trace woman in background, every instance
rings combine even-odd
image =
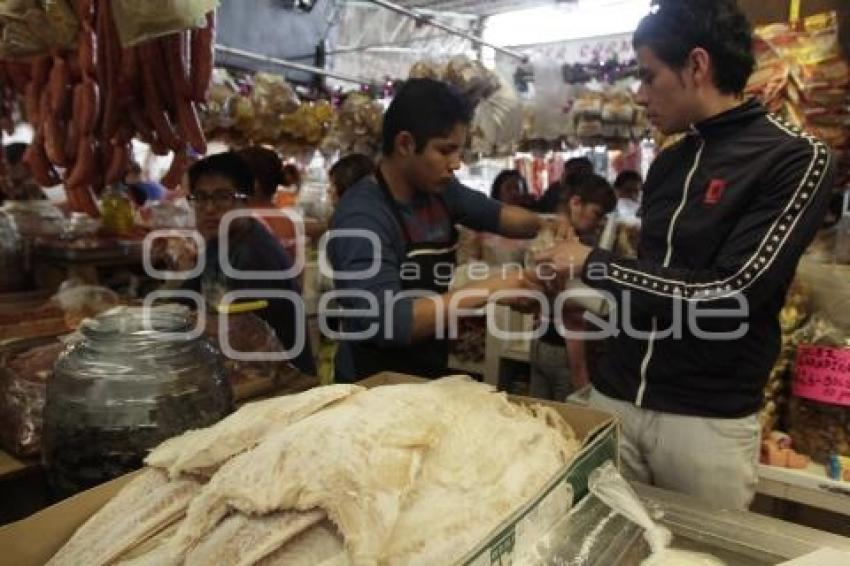
[[[283,208],[292,207],[296,204],[301,187],[301,175],[297,166],[291,163],[281,166],[281,175],[280,184],[286,190],[277,191],[273,196],[273,204],[278,208]]]
[[[518,169],[505,169],[500,172],[494,180],[490,192],[490,197],[509,205],[526,206],[530,206],[530,197],[527,182]]]
[[[296,230],[292,221],[278,213],[279,209],[273,202],[279,186],[284,183],[283,164],[276,152],[268,148],[260,146],[251,146],[235,152],[249,167],[254,177],[254,193],[247,205],[254,211],[253,216],[264,225],[278,240],[292,259],[296,258]]]
[[[374,161],[369,157],[363,154],[357,153],[353,153],[341,158],[332,165],[328,172],[331,184],[331,194],[334,202],[337,202],[348,188],[354,185],[363,178],[374,173],[375,167]]]

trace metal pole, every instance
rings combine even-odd
[[[222,53],[238,56],[243,58],[275,65],[333,78],[343,81],[359,84],[373,84],[379,81],[367,80],[331,71],[317,67],[255,53],[232,47],[216,44],[214,49]]]
[[[477,36],[454,27],[435,21],[430,17],[418,12],[393,3],[386,0],[367,0],[373,3],[390,10],[414,19],[420,23],[432,26],[450,33],[464,38],[472,42],[477,45],[484,45],[507,55],[523,61],[527,61],[527,56],[519,52],[496,45],[486,41]]]

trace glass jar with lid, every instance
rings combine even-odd
[[[139,468],[148,451],[164,440],[190,429],[205,427],[218,421],[232,410],[232,395],[218,351],[205,338],[192,336],[188,309],[168,306],[149,308],[117,307],[82,323],[76,340],[57,360],[53,379],[49,382],[44,416],[43,457],[49,480],[57,495],[65,496]]]

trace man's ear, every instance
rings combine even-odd
[[[694,82],[697,86],[702,86],[713,82],[712,61],[710,54],[703,48],[697,47],[690,52],[687,65],[692,74]]]
[[[415,139],[411,133],[407,131],[401,131],[396,136],[394,142],[394,152],[398,155],[404,157],[410,156],[416,153],[416,144]]]

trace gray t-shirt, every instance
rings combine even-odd
[[[344,321],[345,332],[362,331],[370,327],[378,332],[371,340],[377,343],[400,345],[410,345],[414,297],[402,295],[401,269],[406,257],[406,238],[389,203],[374,177],[365,178],[346,191],[338,205],[330,226],[330,231],[351,230],[361,231],[361,235],[352,237],[351,232],[332,237],[327,246],[328,258],[335,273],[335,290],[365,292],[369,297],[341,297],[338,302],[344,309],[371,309],[370,315]],[[440,197],[419,192],[410,203],[396,203],[414,242],[447,242],[451,236],[454,224],[460,224],[474,230],[498,233],[502,203],[457,182],[448,186]],[[339,274],[362,272],[371,271],[354,279],[342,279]],[[338,366],[346,358],[346,352],[340,351]],[[338,367],[338,371],[345,375],[346,368]],[[345,350],[344,341],[339,348]]]

